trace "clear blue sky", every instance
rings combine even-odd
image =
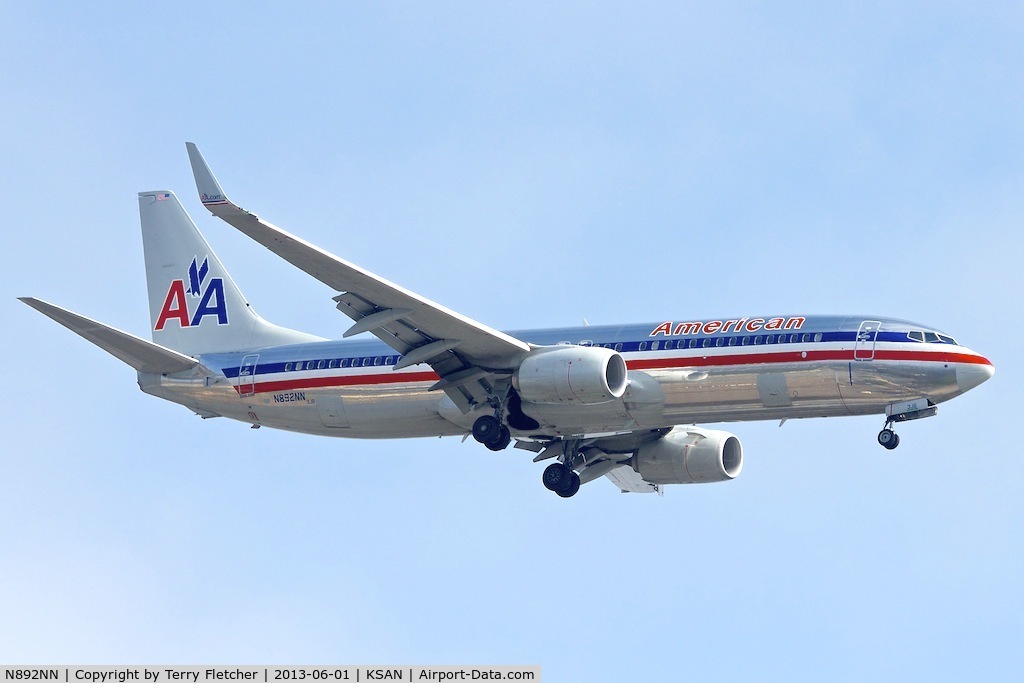
[[[1021,383],[1020,227],[1024,221],[1024,15],[1018,3],[630,3],[20,3],[0,5],[0,200],[4,379],[0,475],[0,661],[46,663],[540,663],[546,680],[999,680],[1018,672],[1024,643],[1024,477],[1017,412]],[[996,378],[928,419],[902,427],[898,452],[876,446],[881,417],[730,425],[746,446],[744,474],[729,484],[670,488],[665,497],[620,495],[602,479],[565,502],[540,487],[541,467],[517,450],[496,454],[457,439],[367,442],[321,439],[198,417],[138,392],[133,371],[15,300],[36,295],[144,336],[148,315],[135,192],[176,190],[255,307],[273,322],[335,337],[349,324],[331,304],[332,292],[207,215],[196,199],[183,142],[196,141],[233,199],[284,228],[475,319],[503,329],[777,313],[872,313],[920,321],[947,331],[996,362]]]

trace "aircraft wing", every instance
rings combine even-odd
[[[335,297],[337,308],[355,321],[343,337],[369,331],[404,356],[395,369],[428,363],[442,379],[432,388],[443,389],[464,412],[487,399],[488,384],[507,376],[531,348],[529,344],[468,318],[386,280],[280,229],[230,201],[213,175],[195,144],[186,143],[201,202],[209,211],[289,262],[341,293]]]
[[[641,429],[629,432],[600,436],[583,440],[580,445],[586,466],[578,468],[582,484],[603,476],[609,480],[623,493],[663,493],[660,485],[645,480],[629,463],[629,458],[643,443],[652,441],[662,436],[663,430]],[[541,453],[534,461],[539,461],[564,452],[564,444],[552,445],[552,450]]]
[[[20,297],[20,300],[106,351],[141,372],[160,373],[168,374],[188,370],[197,366],[199,362],[194,358],[114,328],[38,299],[30,297]]]
[[[624,493],[657,493],[662,494],[659,485],[648,482],[644,479],[628,465],[622,465],[609,471],[604,475]]]

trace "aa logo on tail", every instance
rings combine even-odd
[[[199,326],[206,316],[215,316],[218,325],[228,325],[228,318],[224,290],[223,279],[218,277],[209,278],[204,290],[204,282],[209,274],[208,256],[199,266],[197,257],[193,259],[188,272],[188,287],[186,291],[184,279],[172,280],[154,329],[158,331],[163,329],[169,321],[177,321],[182,328]],[[188,302],[199,300],[194,312],[190,313]]]

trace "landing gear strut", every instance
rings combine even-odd
[[[483,444],[489,449],[493,451],[499,451],[504,449],[511,443],[511,437],[509,429],[501,423],[497,417],[490,415],[485,415],[478,418],[474,423],[472,429],[472,433],[475,440]]]

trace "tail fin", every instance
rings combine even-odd
[[[188,355],[246,350],[276,345],[321,341],[319,337],[273,325],[256,314],[174,194],[168,191],[139,192],[139,202],[151,315],[153,342]]]

